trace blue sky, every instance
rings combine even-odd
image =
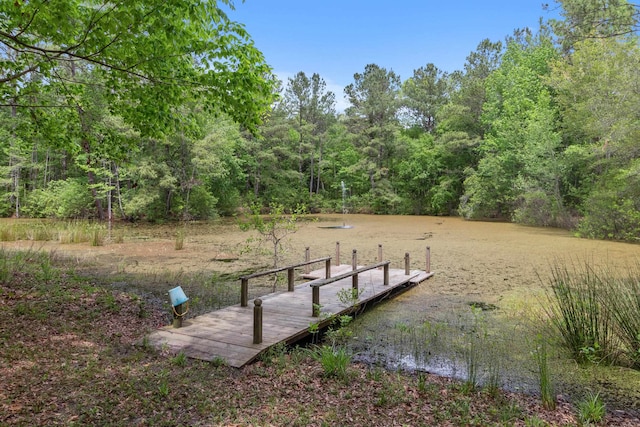
[[[235,11],[229,11],[229,18],[243,24],[275,72],[284,83],[299,71],[303,71],[309,76],[317,72],[336,95],[338,111],[344,110],[343,87],[353,82],[354,73],[363,72],[366,65],[373,63],[399,74],[403,81],[412,76],[413,70],[432,62],[440,69],[449,72],[462,69],[466,58],[484,38],[494,41],[503,40],[517,28],[538,29],[540,17],[546,20],[557,15],[557,10],[550,12],[542,9],[543,0],[400,0],[390,1],[368,0],[247,0],[243,3],[237,0]],[[552,9],[556,7],[553,1],[548,1]]]

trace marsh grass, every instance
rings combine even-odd
[[[615,361],[619,352],[614,334],[611,311],[607,309],[602,298],[609,281],[609,276],[595,270],[590,264],[586,263],[580,268],[570,268],[566,265],[557,263],[552,267],[551,292],[547,313],[552,324],[560,334],[565,345],[577,361],[581,363],[587,362],[611,364]]]
[[[107,230],[105,224],[88,221],[67,221],[29,220],[19,221],[6,221],[0,222],[0,241],[16,241],[20,240],[39,241],[52,241],[56,240],[63,244],[84,243],[89,243],[95,246],[99,246],[103,245],[107,234]]]
[[[545,409],[552,410],[556,408],[556,399],[553,384],[549,367],[547,345],[547,341],[540,334],[536,341],[536,348],[531,353],[537,370],[540,393],[542,404]]]
[[[14,224],[2,223],[0,223],[0,241],[13,241],[18,240]]]
[[[549,319],[562,338],[564,345],[578,362],[628,365],[640,369],[640,261],[635,266],[624,268],[625,274],[618,273],[607,266],[597,269],[586,263],[580,268],[571,268],[557,263],[552,271],[550,302],[547,312]]]
[[[633,266],[626,269],[626,275],[617,279],[609,279],[603,293],[603,300],[611,313],[614,321],[614,328],[617,336],[623,344],[625,352],[631,365],[636,368],[640,368],[640,261]]]
[[[180,250],[184,249],[185,238],[185,234],[186,234],[184,230],[178,230],[176,233],[175,238],[174,249],[176,250]]]

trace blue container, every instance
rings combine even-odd
[[[181,287],[177,286],[169,291],[169,294],[172,306],[176,307],[177,306],[182,304],[188,301],[189,299],[185,294]]]

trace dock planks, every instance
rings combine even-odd
[[[338,296],[341,289],[351,289],[352,279],[348,278],[320,287],[321,317],[312,317],[312,288],[308,282],[296,286],[294,292],[277,292],[261,297],[263,310],[262,344],[253,344],[253,301],[246,307],[235,305],[185,320],[181,328],[166,326],[155,331],[148,336],[148,343],[158,348],[164,348],[174,352],[182,352],[189,357],[209,361],[222,359],[230,366],[241,367],[252,361],[268,348],[281,342],[291,344],[309,335],[309,324],[320,322],[320,328],[327,326],[330,321],[327,317],[333,314],[338,315],[350,313],[357,308],[342,303]],[[361,273],[358,280],[360,292],[360,297],[357,305],[360,309],[368,303],[379,300],[425,281],[435,273],[415,270],[406,275],[404,270],[389,269],[389,285],[383,285],[383,270],[379,269]],[[341,265],[331,267],[332,277],[350,270],[351,266]],[[314,271],[303,276],[308,279],[324,277],[324,269]]]

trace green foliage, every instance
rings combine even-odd
[[[214,196],[203,187],[199,186],[192,188],[189,194],[188,203],[186,207],[186,212],[188,212],[187,218],[201,220],[211,219],[216,217],[217,210],[216,208],[218,201]]]
[[[529,225],[575,228],[585,237],[635,241],[640,230],[638,92],[634,86],[640,66],[640,48],[631,29],[637,29],[637,6],[621,0],[600,8],[591,0],[560,0],[562,20],[551,20],[552,35],[545,26],[537,33],[516,30],[505,44],[484,39],[468,57],[462,70],[444,74],[436,64],[425,64],[404,81],[392,71],[370,63],[344,89],[351,105],[342,116],[335,113],[335,96],[320,75],[300,72],[283,84],[276,81],[243,26],[232,21],[224,10],[233,8],[233,1],[163,3],[156,0],[133,0],[104,9],[88,3],[60,1],[41,9],[38,2],[0,2],[3,29],[0,46],[12,54],[0,60],[1,78],[0,97],[16,108],[0,107],[0,212],[0,216],[105,219],[108,205],[113,216],[136,221],[198,220],[237,214],[240,205],[280,205],[288,212],[303,204],[312,212],[341,212],[344,182],[347,210],[360,213],[449,215],[458,213],[469,219],[499,218]],[[281,102],[273,102],[275,92],[284,93]]]
[[[617,240],[635,240],[640,232],[640,181],[638,174],[640,170],[640,160],[635,160],[626,168],[602,176],[600,185],[596,187],[586,200],[584,210],[585,215],[578,225],[578,232],[586,237]]]
[[[500,67],[488,76],[486,89],[487,97],[482,118],[492,128],[479,148],[482,156],[475,170],[468,169],[463,202],[460,207],[461,214],[468,218],[499,217],[511,219],[518,207],[518,201],[527,202],[528,192],[538,191],[555,201],[557,212],[562,206],[561,195],[558,190],[560,171],[556,155],[561,136],[556,132],[555,111],[549,91],[545,86],[543,76],[549,74],[549,62],[558,55],[550,40],[543,36],[534,37],[528,34],[517,34],[508,43]],[[536,219],[526,211],[531,210],[524,202],[524,210],[515,217],[528,220]]]
[[[256,241],[257,247],[264,243],[269,243],[271,247],[273,262],[273,266],[277,267],[282,253],[287,236],[296,232],[300,226],[299,221],[300,216],[306,211],[299,205],[293,213],[285,213],[285,209],[283,205],[277,204],[271,204],[268,215],[262,215],[260,205],[254,204],[251,208],[252,215],[243,222],[238,223],[243,230],[255,230],[259,235],[259,239]],[[252,239],[250,243],[255,242]]]
[[[25,202],[23,209],[24,213],[32,217],[43,217],[63,219],[71,219],[90,218],[93,214],[92,204],[93,200],[84,179],[68,179],[61,181],[51,181],[48,185],[46,189],[36,190],[30,194],[29,198]]]
[[[190,98],[200,99],[209,108],[226,112],[253,130],[259,122],[261,113],[267,109],[271,99],[270,71],[243,26],[230,20],[216,2],[166,2],[145,0],[120,3],[108,8],[96,8],[91,3],[61,1],[42,9],[38,3],[27,2],[17,7],[11,2],[0,2],[0,11],[4,24],[0,43],[16,56],[2,62],[5,78],[14,84],[6,87],[19,87],[28,82],[39,81],[42,86],[64,84],[68,91],[83,90],[72,85],[79,75],[65,76],[61,70],[71,61],[92,65],[104,79],[110,90],[110,102],[131,124],[150,132],[153,125],[165,127],[173,121],[171,106],[178,105]],[[232,6],[232,2],[224,0],[219,3]],[[47,52],[40,48],[47,44]],[[71,99],[74,93],[66,93]]]
[[[182,367],[186,366],[187,361],[187,357],[185,353],[181,351],[171,359],[172,363],[177,366]]]
[[[349,373],[348,368],[351,361],[351,356],[344,347],[335,348],[325,345],[316,348],[312,354],[315,359],[319,361],[323,368],[325,375],[329,377],[334,377],[338,379],[346,381],[349,377]]]
[[[599,394],[597,393],[590,393],[577,403],[578,418],[580,425],[585,426],[601,423],[606,415],[606,407]]]

